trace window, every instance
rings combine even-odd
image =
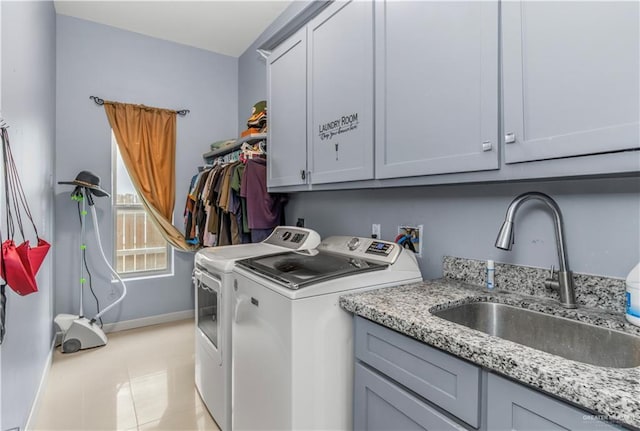
[[[132,183],[121,157],[114,135],[112,133],[112,141],[115,171],[113,175],[113,203],[115,223],[114,253],[115,269],[120,275],[129,276],[145,276],[167,274],[171,272],[172,253],[170,247],[148,216]]]

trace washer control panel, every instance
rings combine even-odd
[[[315,249],[320,243],[321,239],[318,233],[310,229],[296,227],[282,226],[277,226],[270,236],[264,240],[264,243],[275,245],[288,248],[292,250],[306,250]]]
[[[396,244],[382,241],[372,241],[366,251],[366,253],[385,256],[389,255],[394,248],[395,245]]]
[[[332,236],[324,239],[318,247],[318,250],[334,253],[376,262],[391,264],[395,263],[402,249],[399,245],[392,242],[369,238],[342,236]]]

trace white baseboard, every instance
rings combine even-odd
[[[115,332],[158,324],[193,318],[195,314],[193,309],[182,311],[169,313],[124,321],[112,323],[105,323],[102,329],[106,333]]]
[[[47,357],[45,363],[38,388],[33,402],[31,408],[24,430],[29,431],[35,425],[34,421],[37,413],[38,413],[42,399],[45,387],[51,367],[53,354],[55,347],[55,337],[52,341],[51,346]]]

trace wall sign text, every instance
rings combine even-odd
[[[354,114],[344,115],[339,118],[323,124],[319,125],[319,136],[321,140],[330,140],[335,136],[355,130],[358,126],[358,113],[352,113]]]

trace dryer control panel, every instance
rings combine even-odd
[[[403,248],[392,242],[375,239],[359,237],[339,236],[332,236],[324,239],[318,247],[318,250],[329,252],[381,263],[391,264],[395,263]]]
[[[387,256],[394,250],[395,244],[393,243],[381,241],[372,241],[366,251],[366,253],[372,254],[380,256]]]
[[[269,237],[264,240],[264,243],[287,248],[293,250],[311,250],[316,248],[320,243],[321,239],[318,233],[310,229],[296,227],[282,226],[277,226]]]

